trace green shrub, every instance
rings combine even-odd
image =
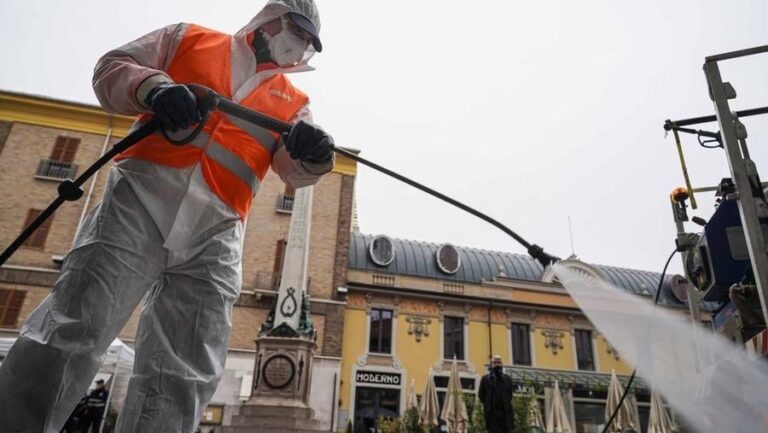
[[[378,426],[380,433],[401,433],[401,423],[399,418],[379,417],[378,420]]]
[[[468,425],[467,433],[487,433],[483,411],[483,407],[479,399],[473,396],[465,396],[465,401],[468,401],[467,397],[475,399],[472,402],[471,408],[472,408]]]
[[[530,419],[529,407],[531,403],[531,400],[536,398],[535,395],[529,394],[515,394],[512,402],[514,417],[514,428],[513,433],[531,433],[531,424],[533,420]]]
[[[424,433],[423,429],[419,423],[419,417],[418,408],[412,407],[407,409],[400,419],[401,423],[401,433]]]

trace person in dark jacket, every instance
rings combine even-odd
[[[109,392],[107,391],[103,380],[100,379],[96,381],[97,386],[94,390],[90,392],[87,398],[85,416],[82,426],[82,433],[88,433],[89,428],[93,427],[92,433],[98,433],[102,418],[104,416]]]
[[[479,389],[478,396],[483,406],[486,426],[488,433],[512,433],[514,426],[514,416],[512,406],[513,390],[513,386],[511,378],[503,372],[503,364],[500,355],[494,355],[492,358],[490,372],[483,376],[481,380]]]

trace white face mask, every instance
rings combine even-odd
[[[292,66],[300,62],[303,58],[308,45],[307,41],[290,31],[283,17],[282,30],[278,34],[270,37],[267,35],[269,49],[273,59],[279,66],[284,67]]]

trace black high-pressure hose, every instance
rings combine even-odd
[[[546,253],[542,247],[530,243],[513,231],[498,221],[479,211],[439,192],[409,178],[363,158],[342,148],[334,147],[332,151],[376,170],[446,202],[475,216],[495,226],[510,236],[527,249],[528,254],[545,267],[559,259]],[[264,127],[278,133],[289,132],[293,125],[268,117],[261,113],[256,112],[226,99],[217,96],[216,107],[221,111],[244,120]]]
[[[130,134],[114,146],[75,180],[65,180],[58,187],[59,195],[17,238],[0,256],[0,267],[17,250],[48,217],[53,214],[64,201],[73,201],[79,199],[83,193],[81,186],[87,179],[118,154],[154,132],[160,130],[160,123],[154,119]],[[166,138],[173,144],[181,145],[192,141],[202,129],[211,111],[216,109],[251,123],[281,134],[290,131],[292,124],[265,115],[223,98],[212,90],[198,85],[188,85],[198,98],[198,109],[205,114],[203,119],[190,135],[181,140],[174,140],[166,134]],[[532,244],[498,221],[456,200],[419,183],[339,147],[333,147],[334,152],[374,169],[455,206],[491,224],[500,229],[526,248],[529,255],[545,267],[559,259],[546,253],[542,247]]]

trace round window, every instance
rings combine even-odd
[[[443,272],[449,274],[453,274],[457,272],[461,264],[460,256],[458,250],[452,244],[444,244],[437,250],[436,257],[438,267]]]
[[[385,235],[375,236],[369,245],[369,253],[371,258],[374,263],[380,266],[387,266],[394,260],[394,250],[393,243],[390,238]]]

